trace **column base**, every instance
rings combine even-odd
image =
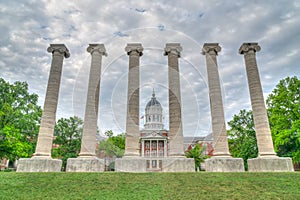
[[[243,172],[245,171],[244,167],[244,163],[242,158],[223,157],[211,157],[213,158],[206,159],[205,162],[205,171],[208,172]]]
[[[62,162],[62,160],[57,159],[53,159],[50,157],[43,157],[39,158],[37,155],[36,157],[28,158],[22,158],[18,160],[17,168],[17,172],[61,172]]]
[[[103,172],[105,169],[105,164],[103,160],[96,157],[79,157],[77,158],[69,158],[67,161],[66,172]]]
[[[163,158],[157,157],[157,158],[135,157],[124,157],[122,158],[117,158],[115,161],[115,171],[120,172],[194,172],[195,170],[194,159],[190,158],[171,158],[173,157]]]
[[[294,170],[292,159],[288,157],[277,157],[273,156],[275,157],[261,157],[250,159],[247,160],[249,173],[250,172],[293,172]]]

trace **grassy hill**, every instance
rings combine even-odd
[[[203,172],[199,173],[28,173],[0,172],[0,199],[128,199],[132,200],[139,199],[203,199],[288,199],[300,199],[300,173],[207,173]]]

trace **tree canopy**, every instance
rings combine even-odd
[[[25,82],[15,82],[13,85],[5,81],[4,79],[0,78],[0,147],[0,158],[6,158],[13,161],[18,158],[25,157],[30,157],[34,153],[35,149],[41,116],[42,111],[41,107],[37,105],[38,99],[38,94],[30,94],[28,91],[28,84]]]
[[[68,118],[62,118],[58,120],[54,130],[54,138],[55,136],[53,143],[58,146],[57,147],[52,149],[52,156],[56,158],[62,159],[63,162],[62,169],[64,171],[66,167],[68,157],[69,158],[76,158],[80,152],[81,142],[82,133],[83,129],[83,123],[82,119],[81,119],[76,116]]]
[[[300,162],[300,80],[296,77],[287,77],[279,82],[266,100],[268,109],[267,108],[271,132],[275,150],[278,156],[285,157],[291,157],[294,163]],[[246,160],[257,156],[257,148],[253,117],[251,111],[241,110],[239,114],[234,116],[232,120],[228,122],[230,128],[228,131],[230,153],[235,157],[240,157],[244,159],[245,165],[247,168],[247,164]]]
[[[292,157],[294,162],[300,162],[300,80],[295,76],[293,77],[288,77],[280,81],[272,92],[267,99],[268,112],[271,129],[275,150],[279,156],[285,156]]]
[[[238,115],[234,115],[232,120],[228,122],[228,124],[230,128],[228,131],[228,135],[229,139],[228,140],[230,152],[233,157],[236,157],[243,158],[244,162],[244,165],[246,169],[248,168],[247,161],[247,159],[257,157],[258,153],[257,143],[255,130],[254,129],[254,122],[253,118],[252,111],[241,110]]]
[[[104,152],[105,154],[105,156],[111,157],[115,156],[117,157],[121,157],[124,155],[125,149],[125,135],[124,133],[114,136],[112,131],[110,130],[109,130],[105,132],[105,135],[109,138],[106,140],[101,140],[99,143],[99,150]]]

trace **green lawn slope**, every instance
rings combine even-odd
[[[300,199],[300,173],[233,173],[207,173],[203,172],[197,173],[28,173],[0,172],[0,199],[102,199],[126,199],[130,200],[143,199],[178,199],[183,200],[196,199],[265,199],[286,199],[291,200],[296,199]]]

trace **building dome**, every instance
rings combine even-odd
[[[147,110],[148,107],[155,106],[160,106],[161,108],[161,105],[159,101],[157,100],[156,99],[154,91],[153,92],[152,97],[150,101],[147,103],[146,108]]]
[[[145,110],[145,122],[144,126],[146,130],[162,130],[164,126],[163,123],[163,110],[161,105],[159,101],[156,99],[154,90],[153,88],[153,92],[151,100],[147,103]]]

